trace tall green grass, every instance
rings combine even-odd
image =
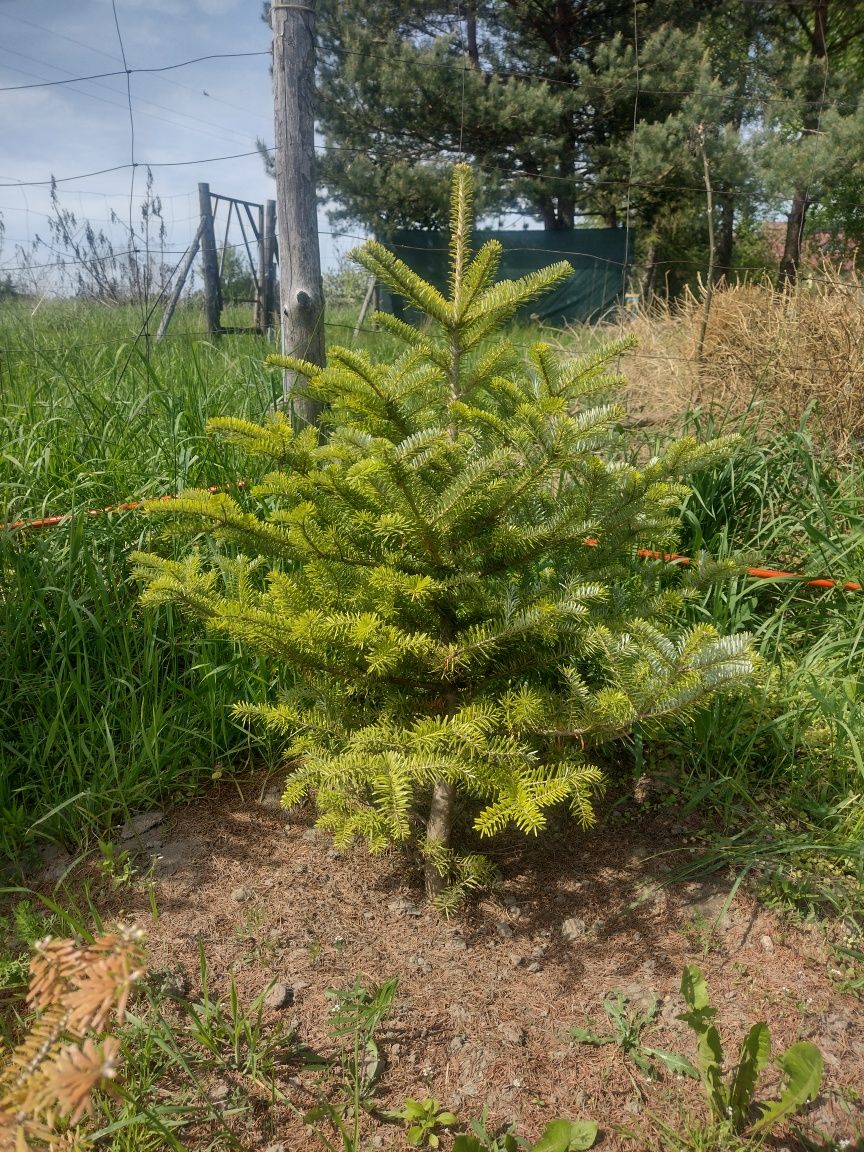
[[[861,912],[864,887],[864,593],[812,588],[803,582],[755,580],[743,575],[713,588],[693,611],[726,629],[753,631],[765,663],[757,693],[717,703],[702,713],[684,739],[667,741],[656,752],[683,767],[692,809],[712,805],[722,818],[730,859],[759,860],[793,896]],[[722,467],[697,478],[685,514],[685,549],[695,556],[704,547],[712,556],[737,556],[750,565],[791,570],[809,576],[864,583],[864,474],[859,460],[835,461],[812,418],[800,428],[764,433],[751,421],[743,425],[740,451]]]
[[[265,690],[268,673],[224,644],[203,638],[169,613],[142,614],[127,575],[126,553],[140,544],[146,524],[136,511],[89,519],[78,515],[60,527],[0,533],[0,854],[14,857],[29,840],[58,835],[73,844],[134,810],[200,786],[220,761],[230,768],[263,751],[229,720],[228,704],[240,696]],[[216,342],[185,331],[181,316],[174,335],[155,348],[135,339],[141,322],[138,313],[55,301],[32,315],[29,306],[7,304],[0,313],[0,516],[4,522],[87,510],[193,485],[221,485],[240,479],[232,451],[205,436],[208,418],[229,413],[261,418],[281,386],[260,364],[267,345],[255,337],[229,337]]]

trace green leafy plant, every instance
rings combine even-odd
[[[819,1094],[824,1063],[818,1048],[810,1042],[795,1043],[785,1050],[777,1060],[783,1079],[779,1099],[761,1102],[755,1099],[758,1078],[771,1059],[771,1040],[769,1028],[764,1022],[754,1023],[742,1043],[736,1065],[724,1076],[724,1053],[718,1030],[713,1022],[717,1009],[710,1007],[705,977],[696,965],[687,965],[682,976],[681,991],[688,1009],[680,1016],[698,1036],[698,1073],[704,1087],[713,1119],[737,1132],[747,1128],[754,1134],[766,1131],[780,1119],[799,1110]]]
[[[425,1145],[435,1150],[440,1146],[439,1130],[449,1128],[458,1123],[458,1118],[450,1111],[442,1109],[437,1098],[427,1097],[421,1100],[407,1097],[402,1108],[383,1113],[387,1118],[401,1120],[405,1123],[407,1140],[414,1148]]]
[[[569,1029],[569,1035],[576,1042],[599,1047],[612,1044],[617,1045],[625,1057],[630,1059],[640,1071],[650,1078],[656,1078],[658,1064],[675,1074],[698,1078],[698,1073],[689,1060],[680,1055],[645,1045],[641,1034],[655,1022],[659,1009],[659,999],[653,994],[648,1006],[641,1010],[631,1004],[622,991],[609,994],[604,1000],[603,1008],[612,1026],[612,1033],[601,1035],[590,1029],[574,1026]]]
[[[23,990],[28,982],[30,966],[30,952],[35,944],[50,933],[56,926],[56,920],[33,906],[29,900],[20,900],[13,908],[10,915],[0,917],[0,991]]]
[[[371,1105],[374,1086],[385,1066],[375,1038],[376,1030],[391,1011],[398,984],[394,977],[370,989],[358,975],[351,986],[328,990],[327,995],[331,1002],[330,1035],[340,1048],[341,1090],[343,1100],[339,1105],[322,1100],[306,1113],[303,1121],[312,1126],[327,1149],[335,1152],[335,1147],[320,1126],[323,1120],[336,1132],[344,1152],[357,1152],[360,1146],[361,1124],[362,1115]]]
[[[517,1135],[516,1124],[511,1124],[499,1132],[490,1132],[488,1106],[484,1105],[481,1116],[469,1122],[470,1134],[461,1134],[454,1140],[454,1152],[516,1152],[525,1147],[527,1143],[524,1138]]]
[[[487,1113],[485,1108],[480,1120],[470,1123],[471,1133],[457,1136],[453,1145],[453,1152],[582,1152],[593,1147],[598,1133],[598,1126],[591,1120],[570,1120],[562,1117],[549,1123],[538,1141],[533,1143],[517,1135],[512,1126],[499,1136],[490,1135],[487,1126]]]
[[[137,871],[129,851],[121,848],[112,842],[98,839],[99,858],[97,866],[101,875],[110,886],[115,889],[129,889],[137,875]]]
[[[674,549],[688,474],[726,457],[735,439],[679,439],[639,468],[616,451],[624,409],[606,398],[621,382],[607,371],[622,345],[612,345],[585,360],[562,359],[540,342],[526,355],[496,333],[527,302],[564,280],[572,270],[563,262],[513,281],[495,282],[502,249],[493,239],[471,257],[472,181],[469,169],[459,165],[453,178],[449,294],[444,295],[373,240],[354,253],[358,261],[426,318],[422,329],[383,314],[376,319],[406,350],[379,364],[355,349],[331,348],[326,369],[296,358],[270,357],[269,362],[295,374],[299,391],[324,405],[325,441],[313,427],[296,430],[283,412],[261,425],[229,417],[210,422],[213,432],[275,470],[242,495],[191,490],[174,501],[150,501],[149,514],[192,540],[207,535],[215,547],[176,560],[145,552],[135,556],[145,604],[178,604],[245,648],[280,663],[295,681],[275,703],[237,705],[236,717],[261,722],[286,743],[294,769],[282,800],[288,808],[314,792],[321,825],[343,846],[360,836],[375,850],[416,837],[425,810],[426,887],[437,898],[455,867],[450,846],[457,794],[471,807],[475,832],[487,838],[512,825],[528,835],[544,830],[549,807],[566,803],[583,826],[594,821],[592,801],[604,781],[597,751],[639,725],[645,734],[694,715],[705,698],[748,680],[754,661],[748,636],[721,636],[709,622],[683,627],[680,608],[709,573],[706,565],[684,575],[659,559],[647,564],[638,551]],[[479,871],[470,867],[462,878],[476,885]]]

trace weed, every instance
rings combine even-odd
[[[714,934],[714,924],[698,909],[682,927],[682,932],[692,947],[698,948],[704,957],[710,953]]]
[[[681,991],[689,1010],[680,1016],[698,1036],[698,1074],[706,1093],[714,1124],[738,1133],[747,1128],[754,1135],[767,1131],[782,1118],[797,1111],[818,1095],[822,1076],[823,1061],[819,1050],[811,1042],[800,1042],[792,1045],[781,1054],[777,1062],[783,1075],[782,1089],[778,1099],[757,1103],[755,1097],[758,1078],[771,1059],[771,1039],[768,1027],[764,1022],[754,1024],[743,1041],[736,1064],[724,1080],[724,1053],[717,1028],[712,1022],[717,1010],[710,1007],[705,979],[699,968],[692,964],[686,967],[682,976]]]
[[[100,839],[98,845],[100,856],[98,867],[100,873],[113,889],[129,889],[137,875],[137,871],[134,865],[130,852],[120,848],[112,842]]]
[[[323,1121],[337,1136],[345,1152],[359,1151],[362,1115],[371,1107],[374,1085],[385,1067],[374,1036],[382,1021],[391,1011],[398,983],[394,978],[370,989],[358,975],[352,985],[338,989],[329,989],[327,995],[331,1002],[330,1035],[340,1049],[339,1065],[341,1072],[340,1101],[337,1105],[324,1100],[307,1112],[303,1122],[312,1125],[329,1152],[335,1152],[335,1146],[320,1126]]]
[[[617,1045],[625,1058],[631,1060],[642,1073],[651,1079],[658,1075],[658,1064],[675,1074],[698,1078],[698,1072],[685,1057],[670,1052],[644,1045],[641,1034],[653,1025],[659,1010],[659,999],[654,994],[644,1010],[631,1005],[624,993],[619,991],[606,996],[603,1003],[604,1010],[612,1026],[611,1034],[601,1035],[589,1029],[575,1026],[569,1029],[569,1035],[574,1041],[594,1046]]]
[[[457,1135],[453,1145],[453,1152],[516,1152],[521,1149],[527,1152],[582,1152],[593,1147],[598,1133],[598,1127],[593,1121],[581,1120],[556,1119],[548,1124],[539,1140],[533,1144],[516,1134],[512,1127],[499,1136],[490,1136],[487,1127],[487,1116],[485,1108],[481,1120],[472,1122],[470,1126],[472,1135]]]
[[[436,1149],[440,1146],[439,1130],[453,1127],[459,1121],[454,1113],[442,1109],[437,1098],[427,1097],[421,1100],[407,1097],[402,1108],[382,1113],[386,1118],[403,1121],[406,1127],[406,1136],[409,1144],[415,1147],[427,1146],[432,1149]]]

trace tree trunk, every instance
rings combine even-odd
[[[440,778],[434,785],[426,833],[426,843],[428,848],[449,847],[452,825],[456,786]],[[432,900],[442,893],[445,883],[432,859],[427,858],[425,866],[425,886],[427,897]]]
[[[466,0],[465,9],[466,39],[466,53],[473,68],[479,68],[479,53],[477,37],[477,21],[476,0]]]
[[[735,224],[734,197],[730,192],[719,193],[720,213],[719,235],[717,241],[715,271],[715,283],[720,284],[731,279],[734,248],[734,228]]]
[[[779,268],[777,285],[780,290],[791,290],[795,285],[801,258],[801,243],[806,221],[806,216],[809,205],[806,190],[798,189],[795,193],[792,204],[792,209],[788,215],[783,254]]]
[[[829,0],[812,0],[813,26],[809,31],[811,66],[809,77],[804,89],[808,110],[803,121],[804,135],[811,135],[819,130],[824,92],[824,75],[820,78],[811,64],[816,61],[823,61],[823,67],[827,67],[827,32]],[[781,290],[788,290],[795,286],[801,257],[801,246],[808,210],[812,202],[809,197],[809,189],[806,184],[795,188],[791,210],[788,216],[783,255],[778,273],[777,287]]]

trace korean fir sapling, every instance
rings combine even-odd
[[[483,858],[458,855],[451,847],[454,801],[463,796],[483,837],[513,825],[528,834],[543,830],[549,807],[567,802],[583,826],[593,822],[592,798],[604,782],[594,751],[640,725],[644,729],[691,714],[708,696],[748,678],[754,663],[748,636],[721,636],[710,625],[682,626],[680,609],[698,575],[639,560],[637,550],[674,548],[686,474],[727,456],[731,441],[675,440],[640,469],[613,453],[624,409],[604,399],[617,382],[605,372],[620,345],[583,360],[562,357],[540,342],[524,355],[501,332],[520,306],[555,286],[572,272],[565,262],[511,281],[495,282],[502,247],[492,239],[471,256],[471,171],[459,165],[453,177],[449,296],[443,295],[375,241],[358,248],[353,257],[426,319],[417,327],[383,314],[376,321],[404,345],[404,352],[379,363],[352,349],[331,348],[326,369],[291,357],[269,357],[269,363],[298,372],[309,395],[325,405],[326,439],[277,412],[262,426],[230,417],[211,421],[212,432],[274,466],[247,498],[195,490],[147,509],[181,536],[209,535],[218,559],[206,561],[199,549],[177,562],[152,554],[136,555],[146,603],[179,603],[214,629],[289,669],[293,686],[267,706],[237,704],[237,716],[262,723],[283,738],[293,767],[283,799],[289,807],[313,793],[322,825],[341,846],[361,836],[372,850],[422,834],[428,894],[440,900],[486,878]]]

